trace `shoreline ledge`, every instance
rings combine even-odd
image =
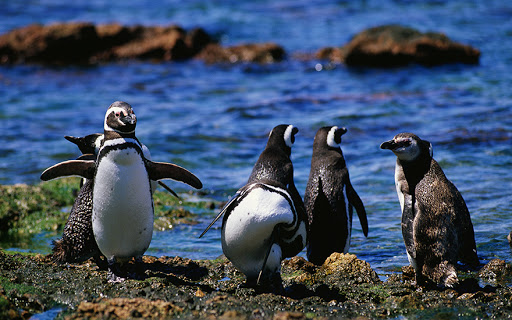
[[[463,279],[459,288],[442,290],[419,288],[411,284],[411,267],[403,267],[401,273],[392,273],[385,282],[381,281],[370,265],[351,254],[333,253],[322,266],[315,266],[299,256],[282,262],[282,275],[285,291],[281,294],[244,286],[244,278],[224,256],[214,260],[194,260],[178,257],[143,257],[145,280],[129,280],[114,284],[107,282],[106,271],[100,271],[91,260],[78,264],[56,265],[43,255],[26,255],[0,250],[0,318],[15,319],[26,319],[35,314],[50,311],[60,319],[152,318],[157,319],[183,318],[188,319],[254,319],[303,319],[352,318],[363,319],[409,317],[420,318],[442,314],[445,319],[462,317],[481,318],[508,318],[512,316],[512,290],[510,286],[502,285],[499,279],[504,276],[510,284],[511,266],[498,259],[493,260],[483,267],[491,269],[484,275],[478,275],[474,278],[467,273],[460,273]],[[491,281],[493,285],[479,286],[477,279]],[[128,268],[135,268],[134,263],[129,263]]]
[[[299,256],[282,261],[283,294],[276,294],[262,288],[249,288],[244,286],[245,278],[224,256],[213,260],[192,260],[185,257],[162,257],[144,256],[143,280],[128,280],[119,284],[107,283],[107,271],[100,270],[91,258],[83,263],[57,265],[47,256],[39,254],[22,254],[2,248],[0,252],[0,319],[26,319],[35,314],[50,312],[59,319],[104,319],[115,316],[121,318],[159,318],[214,319],[220,317],[242,319],[302,319],[357,318],[361,319],[409,317],[427,317],[442,313],[447,318],[467,317],[474,318],[512,318],[512,265],[497,258],[488,262],[478,271],[459,271],[460,285],[455,289],[420,288],[413,285],[414,273],[410,265],[379,275],[387,280],[383,281],[369,263],[351,254],[333,253],[322,266],[316,266]],[[79,178],[64,178],[38,184],[34,186],[22,185],[0,186],[0,220],[5,223],[0,231],[1,238],[5,240],[11,237],[31,239],[38,231],[59,234],[70,212],[64,209],[72,203],[79,184]],[[155,196],[156,221],[154,226],[164,228],[171,224],[193,222],[201,212],[211,214],[219,205],[208,200],[201,203],[182,203],[163,191],[156,191]],[[134,262],[128,264],[129,272],[137,272]]]
[[[287,53],[281,45],[272,42],[262,43],[249,43],[226,47],[220,44],[202,28],[196,28],[188,31],[177,25],[163,26],[123,26],[119,24],[103,24],[97,25],[85,22],[73,22],[71,23],[56,23],[47,25],[33,24],[15,29],[0,36],[0,65],[31,63],[47,65],[93,65],[115,61],[138,60],[147,60],[156,62],[198,59],[210,64],[221,63],[240,63],[244,62],[266,64],[279,62],[287,59]],[[403,66],[414,63],[429,66],[454,63],[479,64],[480,51],[470,46],[452,41],[445,34],[433,32],[423,33],[413,28],[397,25],[386,25],[367,29],[355,35],[350,42],[342,46],[321,48],[314,55],[302,55],[304,60],[314,59],[327,60],[334,63],[343,63],[348,66],[385,67]]]

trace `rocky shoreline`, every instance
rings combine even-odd
[[[276,293],[268,288],[250,288],[245,286],[245,279],[224,256],[214,260],[192,260],[185,257],[159,257],[145,256],[142,280],[131,279],[115,284],[107,282],[107,271],[100,270],[92,260],[79,264],[56,265],[49,257],[39,254],[21,254],[1,249],[0,254],[0,319],[26,319],[36,314],[46,312],[59,319],[155,318],[216,319],[326,319],[330,318],[353,319],[391,319],[399,317],[416,318],[512,318],[512,265],[498,259],[491,260],[479,270],[471,271],[459,270],[460,285],[454,289],[421,288],[413,285],[413,269],[406,265],[386,279],[380,277],[370,265],[351,254],[332,254],[322,266],[315,266],[301,257],[295,257],[282,262],[283,292]],[[9,222],[0,232],[1,239],[30,237],[38,232],[26,233],[27,229],[52,231],[59,235],[69,213],[66,209],[73,200],[73,193],[78,187],[78,178],[56,180],[34,186],[20,185],[0,187],[0,220]],[[197,212],[212,212],[220,205],[209,201],[194,204],[178,201],[168,194],[157,190],[155,194],[155,225],[161,229],[171,224],[195,222]],[[129,271],[137,271],[135,264],[129,264]]]
[[[10,319],[26,319],[35,314],[52,310],[58,314],[57,318],[72,319],[143,318],[230,319],[325,319],[329,318],[358,319],[393,318],[404,316],[410,318],[435,317],[444,319],[461,318],[512,318],[512,288],[502,281],[510,283],[511,275],[511,266],[498,259],[490,261],[478,274],[465,273],[459,288],[443,290],[420,288],[411,284],[412,270],[407,266],[383,283],[369,264],[350,254],[334,254],[319,268],[300,257],[284,260],[282,267],[282,276],[285,289],[283,293],[276,294],[261,288],[249,288],[244,285],[244,277],[224,258],[213,260],[194,260],[178,257],[143,257],[145,271],[143,280],[127,280],[122,283],[113,284],[107,282],[106,271],[99,270],[91,260],[81,264],[54,265],[47,257],[40,255],[26,256],[0,251],[0,317]],[[479,279],[492,283],[483,287],[478,284]]]
[[[128,60],[175,61],[198,59],[208,63],[230,63],[251,62],[268,64],[282,61],[288,57],[300,56],[287,53],[283,47],[275,43],[250,43],[227,47],[222,45],[204,30],[200,28],[186,30],[179,26],[123,26],[118,24],[98,25],[83,23],[57,23],[45,26],[37,24],[30,25],[13,30],[0,36],[0,64],[33,63],[55,65],[81,64],[86,65]],[[302,59],[316,59],[325,60],[335,63],[343,63],[348,66],[393,67],[407,65],[413,63],[430,66],[453,63],[479,64],[480,50],[454,41],[441,33],[431,32],[423,33],[412,28],[398,25],[386,25],[367,29],[355,35],[349,43],[341,46],[321,48],[314,54],[300,55]]]

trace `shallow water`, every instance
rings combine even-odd
[[[63,139],[64,135],[80,136],[101,131],[105,109],[116,99],[131,103],[138,117],[137,136],[150,148],[154,160],[172,162],[187,167],[202,179],[208,199],[225,200],[245,183],[272,127],[281,123],[290,123],[300,128],[292,153],[297,188],[303,194],[308,178],[312,143],[317,129],[325,124],[348,127],[342,146],[353,184],[366,206],[370,230],[368,238],[363,237],[358,219],[354,218],[351,252],[370,263],[381,274],[392,272],[407,262],[400,229],[400,211],[394,184],[395,155],[378,147],[399,132],[413,132],[433,143],[434,156],[463,195],[472,216],[479,256],[484,262],[495,257],[509,261],[512,253],[505,236],[512,230],[511,208],[512,198],[512,110],[512,5],[504,1],[309,1],[253,1],[242,3],[231,1],[140,1],[136,4],[89,1],[83,4],[72,4],[68,1],[48,0],[34,4],[30,1],[9,1],[0,12],[0,33],[33,22],[46,23],[65,21],[117,22],[124,24],[166,25],[174,22],[186,28],[199,26],[216,35],[224,45],[270,41],[281,44],[289,54],[289,60],[271,65],[206,65],[198,61],[174,63],[127,62],[85,67],[0,66],[0,184],[38,183],[40,173],[49,165],[78,156],[76,147]],[[313,52],[321,47],[341,45],[362,29],[388,23],[400,23],[425,31],[440,31],[457,41],[473,45],[482,51],[481,63],[477,66],[454,65],[429,68],[415,66],[393,69],[348,68],[319,61],[299,61],[293,58],[294,53]],[[156,232],[147,254],[181,256],[196,259],[214,258],[220,255],[220,221],[203,239],[196,239],[212,218],[212,214],[202,216],[198,225],[178,225],[169,231]],[[48,253],[51,238],[41,234],[27,250]],[[169,182],[179,192],[188,192],[187,186]]]

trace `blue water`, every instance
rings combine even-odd
[[[300,130],[292,151],[296,184],[302,195],[308,179],[312,144],[316,130],[325,124],[348,127],[342,146],[354,186],[366,206],[370,230],[366,239],[355,216],[351,252],[370,263],[382,275],[408,264],[400,230],[400,210],[394,184],[395,155],[378,147],[399,132],[413,132],[432,142],[435,157],[464,196],[472,216],[479,255],[483,262],[496,257],[510,262],[511,250],[505,237],[512,229],[511,209],[512,193],[512,3],[505,1],[288,1],[284,0],[238,1],[82,1],[75,4],[62,0],[24,1],[5,1],[0,12],[0,33],[35,22],[46,24],[59,21],[156,25],[178,24],[186,28],[199,26],[219,38],[224,45],[271,41],[281,44],[289,54],[286,61],[270,65],[206,65],[199,61],[156,63],[134,61],[89,67],[0,66],[0,184],[39,183],[39,175],[47,166],[78,156],[77,148],[62,138],[65,134],[78,136],[101,131],[105,109],[116,99],[131,103],[138,117],[137,136],[150,148],[154,160],[173,162],[188,168],[203,180],[206,199],[225,200],[245,183],[272,127],[281,123],[295,124]],[[293,58],[298,53],[312,53],[321,47],[343,45],[356,33],[366,28],[389,23],[403,24],[422,30],[443,32],[453,39],[479,48],[482,54],[479,66],[455,65],[427,68],[415,65],[396,69],[353,69],[320,61],[303,61]],[[215,258],[222,253],[220,243],[220,221],[202,240],[197,237],[216,212],[211,211],[201,215],[199,225],[177,225],[169,231],[156,232],[147,255],[178,255],[195,259]],[[27,250],[49,253],[51,237],[39,235]],[[178,192],[188,192],[187,186],[168,182]]]

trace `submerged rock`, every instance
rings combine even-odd
[[[442,33],[431,32],[423,33],[415,29],[398,25],[386,25],[367,29],[354,36],[350,42],[341,48],[324,48],[317,53],[318,58],[344,63],[350,66],[393,67],[416,63],[428,66],[452,63],[479,64],[480,51],[470,46],[455,42]]]

